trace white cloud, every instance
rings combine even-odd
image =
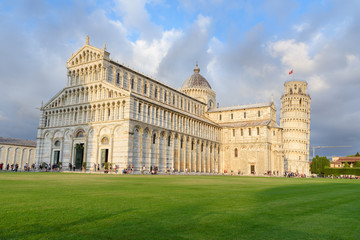
[[[312,92],[315,93],[323,91],[327,91],[330,87],[326,82],[323,76],[315,75],[311,75],[307,80],[309,84],[311,87]]]
[[[307,29],[308,29],[309,25],[308,23],[301,23],[303,24],[295,25],[293,26],[293,30],[294,29],[298,32],[302,32]]]
[[[2,112],[0,112],[0,122],[3,121],[9,120],[8,119],[4,113]]]
[[[132,64],[138,69],[148,74],[156,75],[158,70],[159,65],[162,60],[167,54],[169,49],[175,41],[179,39],[183,35],[182,31],[173,29],[172,30],[163,32],[161,39],[155,39],[151,41],[142,40],[138,40],[132,43],[133,50],[132,59]]]
[[[297,42],[294,38],[289,40],[282,40],[274,42],[269,43],[268,47],[271,55],[275,58],[279,57],[282,63],[288,70],[292,69],[296,72],[307,73],[312,71],[314,66],[314,62],[309,56],[309,45],[303,42]]]
[[[150,16],[145,7],[150,1],[146,0],[130,0],[132,1],[124,0],[115,0],[115,10],[119,16],[123,17],[124,25],[129,29],[137,29],[142,39],[152,39],[161,35],[161,27],[154,24],[150,21]]]
[[[211,22],[211,18],[207,16],[204,16],[200,14],[199,13],[198,18],[196,22],[197,27],[198,26],[200,31],[204,33],[208,31],[208,27],[210,26]]]

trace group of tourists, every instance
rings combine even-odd
[[[0,163],[0,171],[12,171],[17,172],[19,169],[19,164],[6,164],[6,166],[2,163]],[[30,166],[26,163],[24,166],[23,171],[30,171],[35,169],[34,164]]]
[[[17,172],[19,168],[19,165],[17,164],[13,164],[9,165],[11,164],[6,164],[5,168],[3,163],[0,163],[0,168],[1,172],[3,170],[9,171],[13,171]]]
[[[285,171],[284,173],[284,177],[289,177],[287,178],[295,177],[302,178],[306,178],[306,174],[300,174],[296,172],[297,173],[291,172],[289,172]]]
[[[266,171],[264,175],[267,176],[279,176],[279,171]]]
[[[132,174],[134,171],[134,165],[128,165],[128,167],[123,169],[122,173],[125,174]]]
[[[34,163],[35,164],[30,165],[27,163],[25,163],[23,167],[22,171],[28,171],[26,172],[33,171],[37,171],[35,170],[42,171],[49,171],[53,170],[54,171],[58,169],[60,170],[62,168],[56,164],[52,165],[46,163],[40,164],[38,164],[38,165]],[[20,170],[19,167],[20,167],[18,163],[14,164],[6,164],[6,166],[2,163],[0,163],[0,171],[11,171],[16,172]]]

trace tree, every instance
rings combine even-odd
[[[355,155],[349,155],[346,157],[359,157],[360,155],[358,151]]]
[[[84,161],[82,164],[84,171],[86,171],[87,163]]]
[[[350,166],[348,162],[345,162],[343,166],[345,168],[349,168]]]
[[[105,173],[108,173],[110,164],[111,163],[107,162],[105,164]]]
[[[316,157],[312,159],[311,170],[312,173],[319,174],[323,175],[324,173],[324,169],[327,165],[329,168],[330,164],[330,160],[326,157],[320,157],[317,155]]]
[[[353,167],[357,167],[360,168],[360,161],[356,161],[353,166]]]

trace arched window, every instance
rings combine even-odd
[[[237,157],[238,157],[238,149],[236,147],[234,150],[234,156]]]
[[[153,144],[157,143],[156,142],[156,134],[153,134]]]
[[[145,82],[144,87],[144,94],[147,94],[147,84]]]
[[[60,141],[58,140],[56,140],[54,144],[54,146],[59,147],[60,145]]]
[[[110,144],[109,143],[109,139],[107,137],[103,137],[101,141],[101,144],[106,145]]]
[[[291,87],[290,90],[290,94],[294,93],[293,92]]]
[[[76,137],[76,138],[80,138],[84,137],[84,132],[81,130],[77,132]]]
[[[120,84],[120,73],[117,73],[116,76],[116,84]]]
[[[168,146],[172,145],[171,144],[171,138],[172,137],[168,136]]]
[[[134,77],[132,75],[131,80],[131,89],[134,89]]]

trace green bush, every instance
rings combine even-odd
[[[317,155],[316,157],[312,159],[311,168],[311,172],[317,174],[324,174],[324,168],[326,167],[330,167],[330,160],[326,157],[320,157]]]
[[[109,166],[110,164],[111,163],[107,162],[105,164],[105,169],[108,170],[109,170]]]
[[[360,168],[360,161],[358,161],[354,163],[353,167],[357,167]]]
[[[353,175],[360,176],[360,168],[335,168],[325,167],[325,176],[334,175],[334,176],[347,175]]]

